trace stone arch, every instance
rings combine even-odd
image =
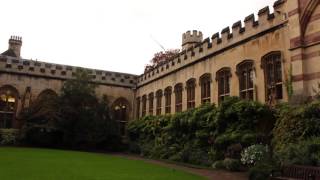
[[[0,128],[12,128],[16,126],[15,122],[16,114],[18,106],[18,101],[20,98],[20,96],[18,90],[14,87],[10,85],[5,85],[1,87],[0,88]]]
[[[305,7],[302,12],[300,19],[301,31],[302,37],[306,36],[305,35],[306,30],[309,23],[312,15],[316,9],[319,4],[320,4],[320,0],[310,0]]]
[[[211,73],[206,73],[202,75],[201,75],[199,79],[199,84],[202,85],[200,84],[204,81],[202,80],[208,79],[211,83],[212,81],[212,77]]]

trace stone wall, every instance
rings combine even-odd
[[[266,92],[265,75],[261,63],[264,56],[269,53],[276,52],[281,52],[282,68],[283,94],[282,102],[290,100],[287,88],[293,87],[293,96],[298,96],[309,97],[314,95],[314,90],[319,81],[320,65],[320,47],[319,43],[320,39],[320,17],[319,13],[320,8],[318,0],[288,0],[279,0],[274,3],[274,10],[272,14],[267,6],[258,12],[258,19],[252,14],[246,17],[243,22],[239,21],[233,24],[231,28],[224,28],[220,33],[216,33],[212,36],[182,52],[176,57],[167,63],[160,65],[141,75],[138,80],[138,86],[137,95],[138,98],[161,89],[163,90],[169,86],[173,87],[177,84],[182,82],[185,87],[187,80],[194,77],[197,81],[196,92],[195,98],[197,107],[201,104],[201,88],[199,84],[199,78],[204,74],[208,73],[212,76],[211,91],[211,102],[218,104],[218,85],[216,80],[216,72],[222,68],[227,67],[231,69],[230,96],[239,96],[239,79],[236,72],[237,65],[243,61],[248,60],[254,60],[255,88],[255,92],[254,99],[262,102],[266,102]],[[186,90],[183,90],[183,110],[187,109],[186,94]],[[303,25],[304,17],[303,12],[308,12],[309,17]],[[174,112],[174,92],[172,95],[172,112]],[[162,97],[162,106],[166,102]],[[135,112],[141,115],[142,107],[140,107],[140,112]],[[148,102],[147,100],[147,108],[149,107]],[[154,108],[156,104],[154,100]]]
[[[78,67],[67,66],[36,61],[21,59],[5,56],[0,56],[0,89],[4,87],[9,87],[17,92],[18,99],[17,100],[16,116],[18,115],[22,108],[27,107],[43,92],[48,90],[53,91],[58,95],[65,80],[74,78],[74,73]],[[134,99],[134,90],[136,82],[136,76],[130,74],[88,69],[86,69],[93,78],[92,83],[97,84],[96,93],[99,97],[107,95],[111,108],[116,99],[126,99],[129,103],[129,110],[128,115],[129,119],[133,119],[133,111],[134,107],[132,103]],[[15,121],[13,124],[14,127],[18,127],[22,124]]]

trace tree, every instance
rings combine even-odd
[[[61,142],[62,132],[57,128],[56,123],[59,120],[60,116],[58,109],[58,96],[52,95],[46,95],[39,97],[33,102],[30,107],[23,109],[20,114],[19,119],[25,121],[22,131],[23,137],[25,142],[30,145],[50,147],[54,147],[59,146],[59,142]]]
[[[178,49],[172,49],[170,50],[162,51],[155,53],[153,58],[152,58],[150,62],[152,64],[147,64],[145,67],[145,72],[149,71],[150,70],[159,65],[161,65],[169,61],[179,54],[180,52],[180,50]]]
[[[78,70],[75,76],[76,78],[65,82],[62,88],[60,100],[60,114],[63,116],[59,122],[59,126],[64,132],[64,143],[73,147],[88,148],[95,148],[107,145],[109,142],[120,141],[119,129],[116,122],[111,117],[106,96],[101,100],[98,99],[95,93],[95,87],[97,87],[90,82],[90,78],[86,71]]]
[[[96,96],[95,91],[96,86],[91,82],[91,78],[86,71],[79,69],[75,74],[75,78],[68,80],[64,83],[59,96],[53,97],[45,96],[39,99],[30,106],[30,108],[23,110],[22,117],[20,118],[27,122],[25,126],[26,142],[31,145],[56,147],[54,146],[63,146],[69,148],[80,148],[91,149],[102,148],[112,150],[121,142],[120,133],[117,122],[111,118],[107,97],[105,95],[101,100]]]

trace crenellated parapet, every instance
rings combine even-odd
[[[181,53],[166,63],[159,65],[139,76],[138,83],[138,87],[147,84],[171,73],[173,73],[198,62],[207,60],[208,58],[213,57],[228,50],[229,49],[240,45],[250,41],[255,38],[259,37],[284,27],[287,23],[287,12],[284,11],[286,0],[278,0],[273,4],[274,11],[272,14],[269,7],[265,7],[258,11],[258,19],[256,19],[254,14],[251,14],[242,21],[238,21],[233,24],[231,28],[229,27],[224,28],[223,30],[212,35],[211,38],[207,38],[198,42],[196,41],[202,38],[202,32],[200,35],[197,31],[184,33],[182,41],[183,45],[187,44],[189,42],[193,42],[193,45],[183,46]]]
[[[201,31],[193,30],[191,34],[191,31],[188,31],[182,35],[182,49],[185,50],[201,42],[202,42],[203,39],[203,35]]]
[[[49,79],[56,79],[61,80],[74,79],[76,70],[81,67],[70,66],[50,63],[32,60],[22,59],[6,56],[0,55],[0,72],[3,73],[18,74],[27,76],[38,77]],[[93,83],[115,86],[134,88],[136,85],[137,76],[130,74],[99,70],[94,69],[82,68],[87,71],[92,78]]]

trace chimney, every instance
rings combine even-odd
[[[18,58],[20,58],[21,51],[22,41],[22,37],[16,36],[11,36],[11,38],[9,40],[9,50],[13,50],[13,51],[17,57]]]

